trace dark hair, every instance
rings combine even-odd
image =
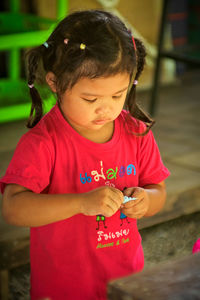
[[[106,11],[92,10],[87,11],[81,11],[72,13],[60,22],[44,44],[29,51],[28,56],[28,84],[32,85],[41,71],[39,67],[40,63],[45,72],[54,72],[56,79],[56,87],[58,95],[58,99],[66,90],[72,88],[79,79],[85,77],[91,78],[105,77],[127,72],[130,76],[130,87],[125,104],[125,107],[133,117],[146,123],[147,129],[144,134],[149,130],[153,123],[149,116],[136,104],[135,95],[136,85],[133,84],[134,80],[138,80],[144,68],[146,52],[141,40],[135,39],[136,49],[134,49],[134,44],[132,39],[132,35],[121,20],[117,17]],[[30,115],[27,126],[30,128],[35,126],[41,118],[43,114],[41,98],[36,88],[33,87],[29,89],[32,99],[32,106]],[[82,51],[80,47],[81,42],[85,44],[86,48]],[[67,45],[63,42],[66,38],[68,42]]]

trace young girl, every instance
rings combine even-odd
[[[144,261],[140,235],[137,228],[137,219],[153,215],[161,209],[165,201],[166,194],[164,180],[169,174],[160,157],[159,151],[150,128],[154,122],[135,103],[135,89],[145,62],[145,50],[139,39],[134,39],[123,23],[115,16],[107,12],[94,10],[73,13],[61,21],[44,44],[30,51],[28,62],[29,77],[28,82],[32,99],[32,108],[27,127],[33,127],[21,138],[5,175],[1,180],[1,190],[3,194],[3,214],[7,222],[19,226],[31,226],[30,239],[31,282],[31,299],[49,298],[53,300],[80,299],[89,300],[106,299],[106,286],[109,280],[121,277],[142,270]],[[53,92],[57,94],[57,104],[42,118],[42,102],[35,86],[35,80],[41,72],[40,65],[44,68],[47,83]],[[124,204],[124,196],[137,198]]]

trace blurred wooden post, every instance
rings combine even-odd
[[[0,270],[0,299],[4,300],[8,300],[9,298],[9,291],[8,287],[9,279],[9,274],[8,270]]]
[[[7,240],[0,240],[0,300],[8,300],[9,298],[9,271],[12,269],[23,265],[29,263],[29,236],[24,238],[23,238]]]
[[[145,300],[154,299],[158,300],[169,299],[188,299],[186,300],[200,299],[200,252],[195,254],[181,259],[176,261],[172,261],[168,263],[158,265],[149,269],[133,275],[120,279],[111,282],[108,286],[108,300]]]

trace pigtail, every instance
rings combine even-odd
[[[153,119],[151,119],[149,115],[140,107],[138,103],[136,103],[136,87],[140,76],[144,68],[145,64],[146,51],[144,46],[142,42],[139,40],[135,38],[134,41],[135,41],[136,51],[136,70],[135,77],[131,79],[131,87],[129,91],[126,103],[126,107],[130,114],[130,115],[139,120],[143,121],[146,125],[147,126],[145,131],[141,134],[139,135],[144,135],[148,133],[148,132],[155,122]]]
[[[39,122],[43,115],[43,111],[42,100],[38,91],[34,85],[35,80],[36,78],[36,74],[41,56],[41,46],[31,50],[27,53],[28,59],[28,84],[32,101],[31,110],[30,115],[27,122],[27,126],[28,128],[32,128]]]

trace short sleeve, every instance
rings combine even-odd
[[[49,145],[48,139],[38,134],[30,133],[23,135],[17,146],[11,161],[8,167],[5,175],[1,178],[0,183],[0,189],[3,194],[5,185],[13,183],[23,186],[31,190],[36,193],[40,193],[49,185],[51,172],[52,168],[52,154]]]
[[[139,137],[140,148],[139,155],[139,186],[144,186],[150,184],[157,184],[161,182],[167,178],[170,174],[169,170],[165,167],[162,161],[160,153],[154,137],[152,131],[149,131],[148,134],[142,137]]]

